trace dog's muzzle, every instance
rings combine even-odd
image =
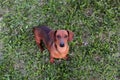
[[[60,44],[60,47],[64,47],[64,43],[62,41]]]

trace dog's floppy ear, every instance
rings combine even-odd
[[[74,36],[74,33],[71,31],[67,30],[68,34],[68,41],[72,41]]]
[[[52,30],[49,32],[49,36],[54,42],[55,40],[55,38],[57,30]]]

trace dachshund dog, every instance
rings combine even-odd
[[[67,59],[67,55],[69,51],[68,41],[69,42],[73,40],[74,33],[72,31],[66,30],[52,30],[45,26],[42,26],[38,27],[34,27],[33,30],[36,43],[42,52],[44,49],[42,45],[42,41],[44,43],[50,54],[50,62],[52,63],[54,62],[54,58]]]

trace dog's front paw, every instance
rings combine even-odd
[[[54,63],[54,58],[50,58],[50,63]]]

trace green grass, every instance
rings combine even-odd
[[[99,1],[99,0],[47,0],[27,0],[29,1],[23,0],[0,0],[0,4],[2,9],[7,11],[1,14],[3,18],[0,24],[1,28],[0,35],[0,39],[2,46],[0,53],[0,80],[55,80],[120,80],[120,13],[120,4],[119,0],[106,0],[108,1],[103,0]],[[53,64],[49,64],[49,54],[47,48],[42,54],[40,51],[35,42],[34,37],[32,32],[32,28],[38,25],[47,25],[51,27],[49,28],[56,29],[65,29],[73,31],[75,35],[74,40],[70,44],[70,50],[69,54],[70,60],[67,61],[63,60],[58,60]]]

